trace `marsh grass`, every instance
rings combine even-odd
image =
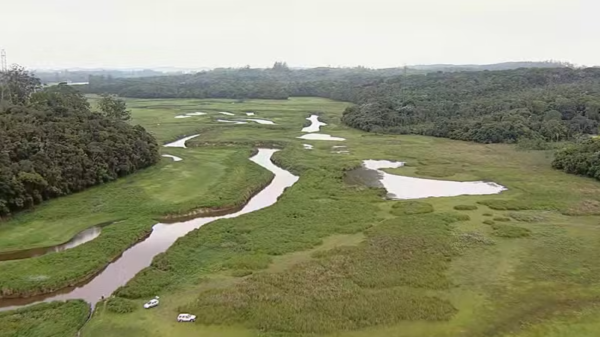
[[[409,215],[430,213],[434,211],[434,209],[432,205],[428,203],[417,201],[402,201],[395,203],[392,207],[391,213],[395,215]]]
[[[75,301],[44,303],[33,306],[7,312],[0,312],[0,337],[45,337],[68,336],[74,336],[87,320],[90,310],[88,304],[80,300]]]
[[[202,292],[196,301],[182,309],[200,313],[198,321],[205,324],[242,325],[267,332],[322,333],[344,330],[353,330],[383,324],[392,324],[407,320],[449,320],[457,310],[446,300],[430,294],[428,290],[448,289],[452,284],[445,274],[450,261],[457,253],[454,247],[450,224],[456,217],[451,214],[429,214],[420,216],[411,215],[386,221],[366,231],[366,240],[358,246],[337,248],[314,255],[315,260],[302,263],[282,272],[274,273],[259,272],[228,288],[213,289]]]
[[[586,324],[588,333],[598,321],[594,311],[600,291],[599,237],[600,183],[551,169],[549,153],[516,151],[511,144],[475,144],[431,137],[367,134],[339,125],[339,118],[346,104],[313,98],[291,99],[287,101],[246,101],[241,105],[229,100],[131,100],[135,118],[162,141],[175,139],[178,135],[200,133],[181,153],[210,148],[220,149],[272,144],[285,148],[273,157],[273,161],[301,177],[297,184],[286,191],[274,206],[238,218],[219,220],[185,236],[118,292],[119,296],[140,306],[149,297],[161,294],[161,305],[154,310],[117,314],[104,309],[92,319],[82,335],[94,337],[119,336],[146,337],[178,336],[235,337],[264,336],[275,337],[356,337],[387,336],[410,337],[597,337],[582,333],[582,325],[573,325],[584,316],[593,324]],[[343,172],[358,167],[363,159],[407,160],[410,165],[393,173],[411,176],[431,175],[446,180],[480,180],[497,182],[509,189],[498,195],[426,199],[436,212],[410,215],[392,215],[393,202],[382,200],[382,189],[345,185]],[[319,111],[328,124],[322,132],[346,138],[351,155],[331,156],[331,143],[314,141],[314,150],[303,150],[300,129],[311,111]],[[184,119],[174,119],[175,114],[200,110],[212,113],[219,111],[255,111],[258,117],[276,121],[277,126],[223,126],[210,115]],[[509,215],[524,226],[493,222],[491,210],[454,213],[454,206],[476,204],[499,210],[545,217],[544,221],[526,223]],[[199,315],[198,324],[175,324],[174,317],[183,310]],[[359,238],[334,247],[325,245],[332,236]],[[186,196],[174,189],[156,196]],[[206,170],[199,166],[189,174],[200,174]]]
[[[122,298],[116,297],[112,297],[105,301],[106,309],[111,312],[123,314],[124,313],[130,313],[140,308],[139,307],[138,304],[130,300]]]
[[[458,210],[476,210],[478,209],[477,206],[473,205],[457,205],[453,207],[455,208],[453,209]]]
[[[191,159],[195,151],[190,148],[184,161],[170,164],[166,166],[184,163],[187,159],[191,164],[176,169],[175,175],[163,174],[165,167],[158,167],[153,171],[146,172],[94,189],[48,203],[37,214],[42,217],[55,218],[56,223],[48,224],[48,230],[59,224],[58,219],[71,215],[84,221],[89,209],[97,205],[96,212],[108,216],[126,219],[102,229],[101,236],[80,246],[61,252],[23,260],[0,262],[0,297],[30,296],[54,291],[86,279],[103,269],[108,263],[116,258],[126,249],[147,236],[158,219],[165,214],[178,214],[198,208],[222,207],[240,205],[246,201],[258,190],[270,181],[273,174],[247,159],[251,154],[251,148],[240,149],[221,149],[199,150],[214,154],[214,162],[204,165]],[[195,169],[208,168],[198,185],[195,180],[184,179],[176,175],[190,176]],[[36,213],[22,215],[25,218],[32,218]],[[28,230],[25,224],[22,229],[17,227],[15,231]],[[211,181],[211,171],[215,180]],[[199,158],[207,158],[206,154]],[[201,183],[205,182],[204,190]],[[10,222],[4,226],[11,226]]]
[[[527,237],[531,235],[531,230],[518,226],[503,224],[492,224],[491,226],[493,230],[493,235],[500,237],[507,238],[518,238]]]

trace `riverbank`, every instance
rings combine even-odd
[[[24,260],[0,262],[0,298],[30,297],[54,292],[66,287],[77,286],[100,271],[129,247],[148,236],[157,220],[167,214],[180,214],[192,209],[223,207],[236,208],[243,204],[255,193],[272,179],[272,174],[248,160],[253,149],[196,148],[186,150],[181,154],[187,161],[171,162],[167,158],[158,166],[119,181],[47,203],[34,212],[19,216],[2,227],[7,237],[17,239],[29,231],[35,231],[44,219],[51,218],[42,231],[61,230],[61,220],[72,216],[82,223],[99,216],[124,218],[116,224],[103,228],[99,237],[80,246],[61,252]],[[7,303],[0,301],[0,307]]]
[[[83,301],[77,299],[77,301],[45,303],[24,309],[7,312],[0,312],[0,337],[7,337],[26,336],[30,337],[53,336],[74,336],[84,324],[87,320],[90,313],[89,305]]]

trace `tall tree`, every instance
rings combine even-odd
[[[129,120],[131,117],[130,111],[128,111],[125,101],[116,97],[117,96],[106,94],[102,94],[101,98],[98,102],[99,108],[104,115],[110,118],[117,119],[125,121]]]
[[[33,93],[41,87],[41,83],[39,79],[33,76],[33,74],[22,67],[17,65],[13,65],[12,68],[5,72],[1,73],[0,80],[0,84],[2,87],[0,91],[0,104],[25,105]]]

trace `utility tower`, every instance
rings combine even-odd
[[[0,52],[0,70],[1,72],[5,72],[8,70],[7,67],[6,53],[4,49],[3,48]]]

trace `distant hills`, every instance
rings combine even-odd
[[[72,82],[81,83],[89,81],[90,76],[100,76],[108,78],[136,78],[179,75],[211,70],[213,69],[207,67],[189,68],[167,67],[160,67],[149,69],[134,68],[128,69],[106,69],[98,68],[92,69],[76,68],[57,70],[33,70],[35,76],[41,79],[42,83],[48,84],[62,82]],[[574,65],[566,62],[553,61],[533,62],[526,61],[522,62],[508,62],[482,65],[470,64],[465,65],[445,64],[417,65],[411,65],[404,67],[381,69],[380,70],[388,72],[394,72],[398,74],[407,73],[411,74],[420,73],[436,72],[440,71],[445,72],[468,71],[497,70],[508,70],[522,68],[557,68],[574,67]],[[325,67],[313,68],[294,67],[291,69],[302,70],[306,70],[311,69],[324,71],[327,69],[358,69],[356,68],[369,69],[364,67],[349,68],[336,67],[338,68]]]
[[[523,62],[506,62],[493,64],[477,65],[473,64],[465,65],[443,64],[421,65],[416,65],[408,66],[408,68],[416,70],[433,71],[471,71],[494,70],[508,70],[522,68],[553,68],[574,67],[574,65],[567,62],[551,61],[535,62],[525,61]]]

